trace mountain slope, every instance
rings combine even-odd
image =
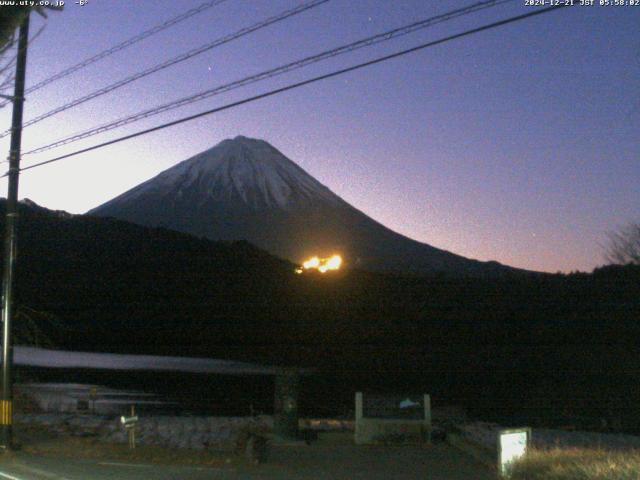
[[[441,272],[456,274],[489,275],[511,270],[495,262],[478,262],[407,238],[390,230],[347,203],[266,142],[240,136],[226,141],[173,167],[89,212],[92,216],[109,216],[148,226],[160,226],[216,240],[246,240],[272,253],[298,263],[312,255],[324,256],[340,252],[349,265],[372,270],[430,273]]]
[[[640,368],[637,345],[640,340],[640,267],[607,267],[589,274],[522,276],[480,279],[403,276],[371,273],[353,269],[338,275],[294,275],[293,265],[268,255],[245,242],[223,244],[164,229],[148,228],[117,220],[53,212],[24,201],[20,206],[16,284],[16,339],[28,316],[55,346],[82,351],[219,358],[265,364],[310,367],[318,372],[305,385],[301,405],[318,406],[308,416],[343,412],[353,404],[354,391],[430,391],[446,405],[447,399],[494,416],[496,398],[502,399],[501,411],[555,416],[565,406],[581,415],[602,415],[602,404],[628,412],[635,422],[640,416],[633,414],[640,400],[634,381]],[[186,375],[151,377],[149,371],[135,375],[128,371],[116,379],[139,390],[152,382],[197,395],[192,385],[210,386],[202,398],[218,408],[216,394],[226,406],[239,399],[246,410],[259,398],[272,405],[272,383],[256,385],[256,378],[236,389],[216,378],[193,377],[186,387]],[[0,199],[0,237],[3,230],[4,202]],[[65,372],[65,380],[73,381],[81,372]]]

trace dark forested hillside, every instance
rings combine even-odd
[[[246,243],[222,244],[162,229],[147,228],[109,219],[66,215],[22,204],[19,228],[17,305],[47,314],[38,326],[60,347],[88,350],[208,356],[312,367],[319,373],[310,388],[311,395],[349,402],[355,388],[376,389],[427,390],[439,398],[471,405],[488,415],[522,415],[551,417],[575,414],[603,415],[611,411],[637,412],[640,396],[637,379],[640,371],[640,267],[606,267],[589,274],[524,276],[516,274],[493,280],[386,275],[347,270],[335,275],[294,275],[293,266]]]

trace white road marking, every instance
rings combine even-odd
[[[69,480],[68,478],[63,476],[59,475],[37,468],[26,465],[23,463],[15,463],[18,468],[26,471],[46,478],[50,478],[54,480]]]
[[[5,478],[9,480],[23,480],[19,478],[3,472],[1,470],[0,473],[0,477]]]

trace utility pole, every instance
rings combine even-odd
[[[13,444],[12,440],[13,408],[12,375],[13,352],[11,335],[11,331],[14,314],[13,309],[13,291],[16,255],[16,222],[18,214],[17,206],[20,165],[21,138],[27,53],[29,22],[28,13],[20,27],[13,102],[12,128],[9,158],[8,191],[6,206],[5,232],[4,243],[4,265],[2,291],[2,324],[3,322],[1,387],[0,396],[0,450],[10,450]]]

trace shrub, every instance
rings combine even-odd
[[[632,450],[624,452],[615,452],[591,449],[565,449],[558,448],[549,450],[530,450],[526,456],[513,464],[510,479],[515,480],[635,480],[640,480],[640,450]]]

